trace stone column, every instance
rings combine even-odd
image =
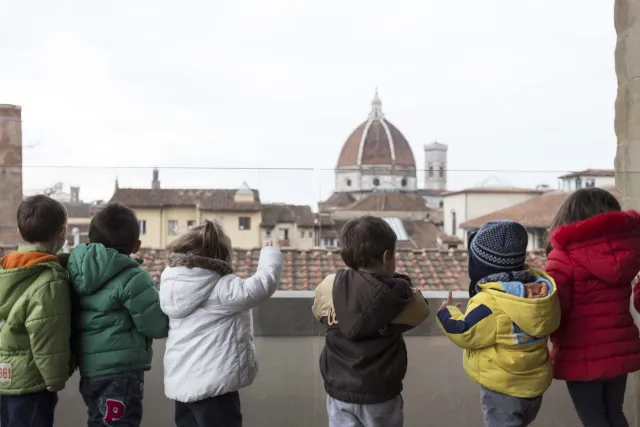
[[[0,104],[0,247],[8,247],[15,246],[19,241],[17,230],[16,210],[22,199],[22,143],[21,106]]]
[[[616,177],[616,185],[620,193],[625,208],[640,210],[640,0],[615,0],[615,25],[617,33],[617,43],[615,53],[615,65],[618,83],[618,89],[615,107],[615,127],[618,143],[615,161]],[[630,377],[626,407],[631,426],[640,427],[640,374],[636,373]],[[633,309],[636,321],[640,326],[640,318]]]

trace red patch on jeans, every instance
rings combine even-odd
[[[107,399],[105,403],[106,409],[104,419],[103,417],[104,422],[110,424],[120,419],[125,416],[126,407],[124,403],[119,400]]]

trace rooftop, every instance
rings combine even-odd
[[[236,211],[241,212],[260,211],[261,205],[258,190],[253,190],[254,201],[236,201],[235,196],[239,189],[153,189],[131,188],[117,188],[110,202],[119,202],[133,208],[185,207],[195,207],[199,205],[200,209],[207,211]]]
[[[461,190],[442,193],[443,197],[451,196],[459,194],[541,194],[546,191],[542,189],[525,188],[509,187],[474,187]]]
[[[500,220],[510,220],[518,222],[527,228],[548,228],[561,206],[571,193],[563,191],[552,191],[517,204],[462,223],[460,227],[464,229],[479,229],[485,223],[489,221]],[[615,197],[619,198],[619,192],[614,188],[606,188],[606,190],[612,193]]]
[[[396,253],[397,271],[409,275],[412,279],[413,284],[421,290],[442,291],[453,290],[451,291],[466,290],[468,286],[467,257],[467,250],[456,250],[442,251],[425,249],[415,250],[397,248]],[[323,278],[341,268],[345,268],[338,250],[317,248],[312,250],[283,249],[284,265],[280,287],[281,290],[313,290]],[[252,250],[234,250],[232,262],[236,273],[243,278],[256,273],[260,249]],[[157,284],[164,266],[165,250],[142,250],[137,256],[144,260],[143,267],[149,271]],[[542,269],[546,260],[544,252],[530,252],[528,256],[528,264]]]
[[[374,192],[361,198],[345,208],[345,210],[354,211],[408,211],[406,212],[419,211],[426,212],[431,210],[427,206],[424,198],[416,194],[392,192]]]
[[[279,223],[294,223],[301,227],[314,227],[315,223],[315,216],[310,207],[305,205],[273,204],[262,204],[262,219],[261,228],[272,228]]]
[[[564,179],[576,177],[586,176],[615,177],[615,170],[611,169],[587,169],[585,170],[576,172],[572,172],[568,174],[559,177],[559,179]]]

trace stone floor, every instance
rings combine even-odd
[[[327,427],[324,403],[325,397],[317,365],[318,356],[324,341],[320,338],[276,338],[262,337],[255,339],[261,364],[260,375],[254,384],[243,392],[242,401],[245,427]],[[482,426],[478,387],[469,381],[461,366],[461,351],[447,341],[446,337],[407,337],[409,352],[409,370],[405,383],[405,427],[421,427],[444,424],[451,427],[467,427]],[[173,427],[173,405],[163,394],[161,357],[156,357],[153,370],[146,375],[144,427]],[[580,427],[563,383],[555,383],[545,396],[543,406],[534,427],[560,426],[565,427]],[[74,377],[60,396],[60,403],[57,410],[56,427],[79,427],[86,424],[85,409],[77,390],[78,378]],[[155,346],[158,356],[163,354],[163,342],[157,342]]]

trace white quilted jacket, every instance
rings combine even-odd
[[[164,388],[167,397],[180,402],[193,402],[235,391],[252,384],[258,372],[258,366],[253,341],[252,308],[272,296],[279,284],[282,271],[282,254],[277,248],[265,247],[261,252],[257,271],[255,275],[246,279],[231,274],[231,267],[222,261],[182,254],[170,254],[167,258],[167,267],[161,275],[160,294],[161,309],[170,317],[170,328],[164,358]]]

